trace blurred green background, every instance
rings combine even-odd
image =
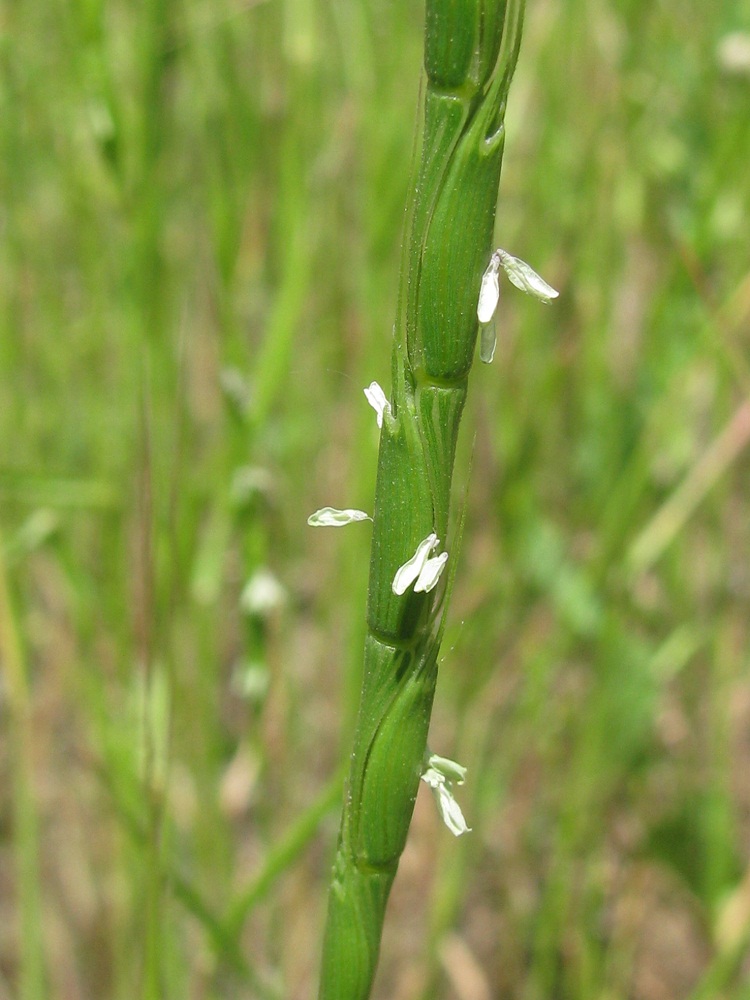
[[[419,87],[422,12],[420,0],[34,0],[0,7],[0,713],[0,1000],[250,999],[314,997],[321,924],[338,820],[341,776],[358,695],[369,527],[313,532],[304,521],[317,506],[371,507],[378,433],[361,389],[375,378],[387,387],[401,235]],[[454,841],[423,789],[390,907],[375,1000],[747,1000],[750,996],[750,517],[750,169],[750,3],[685,0],[528,0],[525,37],[511,98],[496,238],[562,291],[547,307],[503,287],[495,363],[474,372],[456,481],[466,524],[430,746],[470,767],[461,802],[474,833]]]

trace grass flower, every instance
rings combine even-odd
[[[436,534],[430,533],[418,546],[413,556],[398,569],[393,579],[392,588],[394,595],[403,595],[413,583],[415,593],[429,593],[436,585],[448,558],[447,551],[435,557],[430,556],[439,546],[439,540]]]
[[[432,788],[440,815],[444,823],[454,836],[460,836],[472,830],[466,823],[461,809],[453,794],[453,786],[463,784],[466,776],[466,768],[447,758],[428,752],[425,762],[425,768],[420,779]]]
[[[499,248],[493,253],[482,277],[477,308],[477,319],[480,325],[480,359],[486,363],[491,363],[494,357],[496,346],[496,337],[493,321],[500,295],[499,273],[502,266],[509,279],[516,287],[544,303],[548,303],[560,294],[543,279],[524,261]]]

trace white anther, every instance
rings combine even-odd
[[[443,552],[438,556],[427,559],[424,564],[414,585],[414,591],[429,593],[436,585],[444,568],[448,558],[448,552]]]
[[[466,772],[466,768],[450,760],[428,752],[425,762],[425,769],[421,777],[433,790],[437,806],[443,821],[454,836],[459,836],[470,831],[460,807],[453,794],[453,784],[463,784]]]
[[[494,324],[491,320],[490,322],[481,326],[480,331],[480,360],[489,365],[493,360],[496,348],[497,340]]]
[[[497,254],[493,254],[489,264],[483,275],[481,284],[477,310],[478,321],[482,324],[487,324],[492,320],[499,300],[499,269],[500,261]]]
[[[351,523],[366,520],[373,520],[368,514],[360,510],[354,509],[338,509],[330,507],[325,507],[318,510],[309,516],[307,520],[308,525],[313,526],[342,526]]]
[[[372,381],[368,387],[363,390],[367,400],[376,413],[377,425],[382,428],[384,412],[390,414],[391,410],[390,404],[383,390],[377,381]]]
[[[493,255],[493,259],[497,258],[508,276],[509,280],[519,289],[545,303],[549,303],[551,299],[558,297],[559,293],[543,279],[524,261],[507,253],[503,250],[498,248]]]
[[[413,556],[398,569],[394,577],[392,588],[393,593],[399,596],[403,595],[413,582],[418,581],[432,552],[438,547],[439,541],[436,534],[430,533],[418,546]]]

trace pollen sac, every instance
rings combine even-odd
[[[450,788],[445,784],[441,784],[433,788],[439,812],[444,823],[452,834],[457,837],[471,831],[466,822],[461,809]]]
[[[544,303],[548,303],[553,299],[558,297],[559,292],[551,286],[524,261],[498,248],[493,256],[498,258],[509,279],[516,287]]]
[[[423,592],[428,593],[434,589],[438,582],[448,558],[448,553],[444,552],[437,556],[426,560],[415,583],[414,588],[415,593]]]
[[[420,778],[432,788],[441,818],[450,831],[455,836],[459,836],[470,831],[459,805],[453,794],[453,784],[460,785],[464,783],[466,772],[466,768],[449,759],[431,753],[425,762],[425,768]]]
[[[411,585],[419,580],[427,563],[431,561],[429,557],[439,544],[436,534],[430,533],[418,546],[413,556],[398,568],[393,580],[392,588],[394,595],[402,596]]]
[[[363,390],[368,402],[376,412],[377,427],[382,428],[384,413],[391,414],[391,406],[381,386],[376,381],[372,381],[368,387]]]
[[[482,278],[477,309],[477,319],[482,324],[487,324],[492,320],[499,300],[499,262],[494,254],[493,257]]]
[[[346,525],[354,522],[373,519],[368,514],[360,510],[354,509],[338,509],[330,507],[325,507],[318,510],[309,516],[307,520],[308,525],[315,527],[323,526],[330,527],[337,527]]]
[[[434,557],[430,556],[439,546],[439,540],[435,533],[431,533],[418,546],[413,556],[398,569],[393,580],[392,587],[393,593],[400,597],[414,583],[414,593],[429,593],[434,589],[439,580],[448,558],[448,553],[444,552]]]
[[[492,363],[495,354],[497,339],[494,324],[492,321],[482,326],[480,330],[480,359],[483,363],[488,364]]]

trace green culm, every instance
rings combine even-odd
[[[420,778],[425,774],[426,749],[448,590],[442,571],[448,559],[449,504],[456,443],[479,326],[477,308],[484,275],[491,261],[491,246],[503,150],[506,100],[519,49],[524,11],[524,0],[426,0],[423,130],[408,219],[392,360],[392,394],[389,401],[375,382],[365,391],[382,425],[374,508],[363,688],[328,906],[319,1000],[365,1000],[370,994],[377,963],[385,909],[410,824]],[[450,780],[462,779],[462,770],[447,760],[429,768],[430,782],[450,804]],[[340,524],[367,516],[355,511],[330,512],[312,516],[311,524]],[[462,817],[453,825],[442,811],[453,832],[462,832]],[[488,272],[495,284],[498,266]]]

